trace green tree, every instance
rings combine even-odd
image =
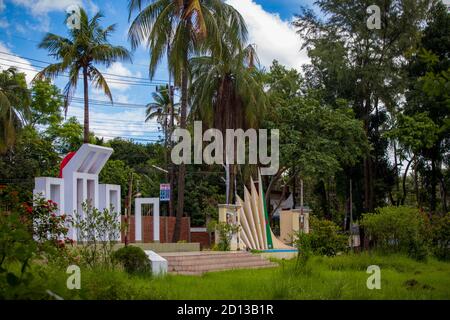
[[[4,153],[15,144],[18,132],[22,126],[25,119],[28,114],[30,99],[30,95],[26,85],[25,77],[23,73],[18,73],[15,68],[10,68],[0,73],[0,153]]]
[[[104,16],[99,12],[89,19],[84,9],[80,9],[80,27],[71,29],[67,38],[54,34],[48,33],[40,43],[38,48],[47,49],[52,57],[60,61],[50,65],[37,74],[36,78],[39,79],[46,77],[54,78],[66,72],[69,74],[69,81],[64,90],[65,101],[64,102],[64,107],[66,111],[73,95],[77,87],[79,78],[81,72],[83,81],[84,101],[84,143],[89,143],[89,80],[93,83],[94,87],[102,90],[112,102],[113,100],[111,92],[106,80],[102,74],[97,68],[97,65],[105,65],[107,66],[116,61],[123,60],[130,60],[130,54],[127,49],[121,46],[113,46],[108,41],[109,36],[115,31],[115,25],[111,25],[105,28],[100,27],[100,19]]]
[[[342,172],[347,166],[355,164],[369,147],[365,136],[362,122],[354,118],[354,113],[346,101],[341,100],[336,107],[321,103],[315,96],[315,92],[303,93],[301,89],[302,80],[300,74],[295,70],[289,70],[275,61],[266,75],[264,80],[268,98],[268,107],[263,126],[280,130],[280,168],[277,174],[271,177],[266,193],[267,203],[271,192],[279,181],[284,180],[284,185],[289,185],[297,176],[313,178],[319,184],[323,184],[336,177],[337,173]],[[329,197],[324,194],[325,202],[323,210],[326,215],[330,216],[329,203]]]
[[[179,103],[173,103],[170,98],[169,91],[170,89],[163,86],[158,86],[157,91],[152,93],[153,102],[146,105],[146,117],[145,121],[148,122],[155,119],[161,127],[164,138],[164,145],[166,149],[165,158],[165,162],[168,163],[168,151],[169,135],[173,129],[171,125],[177,119],[178,121],[178,115]],[[172,115],[175,119],[172,120],[171,120]]]
[[[242,47],[241,43],[236,43],[223,37],[224,41],[220,55],[216,56],[212,55],[195,57],[190,60],[192,78],[191,95],[194,117],[202,120],[207,126],[218,129],[225,133],[227,129],[238,129],[259,128],[266,105],[266,96],[263,89],[259,71],[255,67],[257,57],[253,46]],[[237,172],[237,165],[227,164],[227,169],[230,174],[227,198],[229,203],[234,203],[234,183]],[[224,160],[225,156],[227,140],[224,144]]]
[[[388,142],[380,130],[387,119],[387,113],[400,108],[406,83],[404,79],[407,60],[408,56],[417,45],[420,39],[420,28],[425,20],[430,0],[391,0],[387,1],[345,0],[318,0],[316,4],[326,19],[319,18],[310,10],[303,11],[294,23],[301,37],[305,40],[304,44],[311,59],[311,64],[306,67],[306,78],[305,87],[315,90],[319,99],[335,107],[339,98],[346,99],[352,107],[357,118],[363,121],[366,135],[372,146],[357,165],[348,169],[347,175],[351,176],[357,190],[361,190],[363,197],[358,197],[358,212],[371,211],[379,204],[383,204],[392,186],[397,168],[392,168],[388,155]],[[381,29],[368,29],[366,22],[370,15],[366,11],[369,5],[377,5],[381,8]]]
[[[53,123],[58,123],[63,120],[61,112],[63,104],[63,101],[60,90],[56,86],[51,83],[50,79],[46,79],[42,80],[37,80],[32,82],[31,93],[30,115],[27,124],[34,127],[37,125],[49,125]]]
[[[79,149],[83,143],[83,128],[82,126],[75,117],[70,117],[67,121],[63,122],[59,122],[51,123],[49,127],[45,130],[44,134],[47,139],[52,142],[56,150],[60,154],[66,154],[72,151],[75,151]],[[94,138],[91,133],[89,141],[93,142]]]
[[[150,63],[149,72],[152,79],[161,59],[166,53],[168,57],[169,73],[174,76],[175,84],[181,86],[180,119],[180,127],[184,129],[187,127],[189,69],[189,56],[200,50],[205,50],[220,46],[220,39],[224,32],[231,32],[238,38],[245,39],[247,32],[244,21],[239,13],[232,7],[221,1],[181,0],[159,0],[150,2],[139,0],[129,0],[129,7],[130,17],[133,12],[139,11],[131,24],[129,32],[129,36],[133,49],[142,44],[149,46],[150,56]],[[178,173],[177,221],[173,239],[176,243],[180,236],[181,226],[181,219],[184,213],[184,200],[185,178],[186,169],[184,164],[180,164]],[[230,30],[219,30],[218,25],[223,26],[227,25]],[[143,3],[148,3],[144,8]]]

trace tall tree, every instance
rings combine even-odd
[[[178,113],[179,103],[173,103],[169,95],[169,89],[164,86],[158,86],[157,91],[152,93],[153,102],[146,105],[146,116],[145,121],[148,122],[156,119],[157,123],[161,126],[164,139],[165,146],[167,147],[168,139],[168,135],[173,128],[170,127],[172,122],[170,118],[173,115],[175,119],[173,120],[178,120]],[[172,108],[174,109],[172,114]]]
[[[0,153],[5,153],[9,148],[13,146],[16,141],[17,134],[22,126],[25,119],[21,119],[21,115],[27,115],[29,112],[30,94],[27,88],[24,73],[18,73],[16,69],[12,68],[0,72]]]
[[[354,181],[362,185],[356,189],[363,189],[364,202],[359,205],[359,210],[372,211],[374,207],[383,203],[391,186],[388,178],[393,175],[387,152],[388,142],[382,135],[381,128],[387,119],[386,112],[401,107],[405,84],[402,80],[408,55],[418,43],[421,25],[425,20],[427,10],[431,0],[382,0],[376,1],[356,0],[318,0],[316,3],[326,18],[320,20],[311,10],[305,10],[294,23],[304,40],[312,62],[307,68],[308,87],[319,91],[323,101],[335,106],[337,98],[345,98],[351,103],[357,118],[363,120],[366,133],[372,147],[358,167],[351,171],[356,173]],[[366,10],[371,5],[377,5],[381,10],[381,29],[368,29],[367,22],[370,15]],[[357,178],[360,174],[363,178],[362,182]]]
[[[64,107],[66,111],[73,95],[76,90],[80,76],[81,74],[83,80],[84,102],[84,142],[89,143],[89,81],[93,84],[95,88],[101,89],[113,103],[112,95],[106,80],[102,74],[97,68],[98,65],[108,66],[112,63],[117,61],[130,60],[130,54],[128,50],[121,46],[114,46],[109,43],[108,39],[111,33],[115,31],[116,25],[111,25],[105,28],[101,27],[100,22],[103,15],[99,12],[89,19],[85,10],[80,8],[80,23],[79,28],[73,28],[69,30],[69,37],[67,38],[54,34],[48,33],[38,46],[49,51],[49,55],[59,61],[48,66],[36,75],[37,80],[45,77],[54,78],[66,72],[69,74],[69,81],[64,89],[64,97],[65,95]]]
[[[224,36],[224,41],[220,55],[211,55],[192,58],[190,62],[192,75],[191,96],[194,116],[203,121],[206,125],[221,130],[224,134],[227,129],[239,129],[258,128],[265,107],[266,101],[259,71],[255,67],[258,58],[252,45],[242,49],[242,43],[230,41]],[[229,182],[227,198],[229,203],[234,203],[234,181],[237,173],[236,152],[234,154],[233,165],[226,163],[229,174]],[[226,145],[230,142],[225,140],[224,149],[224,159],[226,159]]]
[[[221,22],[220,25],[229,25],[231,30],[235,30],[236,34],[241,38],[246,38],[247,31],[241,15],[232,7],[219,0],[158,0],[154,1],[144,0],[129,0],[130,19],[134,11],[138,12],[130,27],[129,36],[133,49],[142,44],[148,45],[150,53],[150,63],[149,67],[150,79],[154,76],[157,66],[167,52],[169,70],[170,74],[174,76],[175,84],[181,87],[180,122],[180,127],[184,129],[187,125],[188,104],[189,60],[190,56],[201,50],[206,50],[212,46],[220,46],[220,38],[226,30],[220,30],[218,21],[227,21],[227,24]],[[177,219],[173,241],[177,241],[180,236],[181,219],[184,213],[184,197],[185,175],[186,171],[185,164],[179,165],[178,176]]]

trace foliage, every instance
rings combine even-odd
[[[0,71],[0,154],[5,152],[15,144],[18,132],[22,127],[24,120],[27,116],[29,111],[30,95],[27,87],[24,73],[20,73],[14,68],[9,68],[5,70]]]
[[[293,299],[370,300],[374,299],[403,300],[448,299],[450,292],[450,264],[431,259],[425,263],[413,260],[404,255],[384,255],[373,252],[360,254],[344,255],[333,257],[322,257],[312,256],[308,263],[311,273],[306,275],[298,272],[295,267],[297,261],[293,260],[276,261],[281,265],[277,268],[237,270],[210,273],[202,277],[194,276],[172,275],[162,278],[154,278],[131,275],[124,271],[116,270],[82,269],[82,285],[80,290],[70,290],[66,288],[67,275],[64,270],[49,267],[32,269],[34,277],[27,291],[12,298],[21,299],[53,299],[45,293],[46,288],[56,293],[66,300],[96,300],[117,299],[136,300],[159,299],[231,299],[250,300]],[[382,290],[366,290],[367,275],[366,271],[368,266],[374,264],[380,266],[382,273]],[[417,284],[413,286],[407,286],[405,282],[414,278]],[[35,293],[31,296],[30,289]]]
[[[370,213],[364,214],[360,224],[364,227],[365,232],[373,241],[376,247],[385,250],[399,252],[406,252],[411,256],[418,259],[423,259],[427,256],[428,228],[428,224],[427,217],[416,208],[402,206],[398,207],[386,207],[376,209],[375,213]]]
[[[80,253],[83,261],[88,267],[92,268],[100,266],[111,267],[112,263],[111,256],[113,251],[113,247],[120,235],[120,220],[119,222],[120,213],[115,212],[113,207],[101,211],[96,208],[89,201],[82,204],[82,212],[77,212],[72,226],[77,229],[78,241],[83,244],[80,248]]]
[[[215,221],[211,221],[208,227],[209,230],[213,230],[218,234],[219,242],[218,244],[217,242],[217,250],[220,251],[230,251],[231,240],[234,234],[238,233],[240,227],[236,225],[229,224],[224,222],[220,222],[218,223]]]
[[[14,290],[15,286],[26,285],[31,281],[32,276],[28,271],[31,260],[36,255],[37,249],[36,243],[34,242],[31,234],[24,223],[24,217],[18,212],[7,212],[0,209],[0,289],[0,298],[8,293],[3,291]],[[20,266],[17,271],[9,269],[9,265],[16,263]]]
[[[44,138],[34,129],[30,127],[25,127],[21,133],[21,137],[13,149],[9,149],[6,153],[0,156],[0,184],[7,184],[21,193],[30,193],[34,186],[34,182],[33,177],[44,176],[57,176],[58,172],[60,159],[53,147],[51,141]],[[30,197],[21,197],[20,202],[31,200]]]
[[[303,232],[299,232],[296,236],[295,238],[294,245],[296,247],[298,251],[296,263],[296,268],[301,272],[308,272],[307,265],[308,262],[313,254],[313,251],[311,243],[311,237],[307,234]]]
[[[110,100],[113,101],[111,92],[106,80],[96,65],[104,65],[109,66],[111,63],[122,60],[130,60],[130,54],[128,50],[121,46],[113,46],[108,41],[111,33],[115,31],[115,25],[111,25],[105,28],[100,26],[100,21],[103,16],[99,11],[90,20],[85,10],[80,7],[80,24],[79,28],[73,28],[69,30],[69,37],[67,38],[48,32],[39,45],[39,48],[48,50],[51,56],[59,61],[46,67],[36,75],[36,79],[54,78],[65,72],[69,73],[69,81],[64,90],[64,108],[66,112],[73,95],[75,93],[81,73],[83,77],[84,101],[84,110],[85,114],[84,125],[84,141],[86,144],[89,140],[89,112],[88,89],[88,81],[92,82],[95,88],[101,89]]]
[[[311,215],[310,220],[310,233],[308,234],[298,233],[296,245],[301,251],[302,245],[306,246],[307,250],[312,250],[315,254],[329,256],[335,256],[337,253],[346,251],[348,247],[348,235],[339,233],[339,227],[331,221],[323,219],[319,219]]]
[[[433,247],[432,249],[435,256],[440,259],[445,260],[450,260],[450,213],[440,216],[434,216],[432,219],[431,235],[431,239]]]
[[[121,264],[124,268],[126,272],[131,274],[142,273],[146,273],[151,272],[151,266],[148,258],[146,254],[141,248],[134,246],[124,246],[113,253],[113,259]]]
[[[50,79],[43,80],[37,80],[32,82],[31,93],[30,115],[27,122],[30,126],[43,125],[47,125],[55,123],[60,123],[62,120],[61,108],[63,104],[63,100],[61,96],[61,93],[58,87],[51,83]]]

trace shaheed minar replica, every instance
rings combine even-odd
[[[105,184],[99,184],[99,180],[98,175],[113,152],[113,149],[84,143],[78,151],[69,153],[63,160],[61,164],[59,178],[49,177],[39,177],[35,178],[35,187],[33,191],[34,195],[43,197],[48,200],[51,200],[58,204],[58,213],[74,214],[76,211],[83,217],[82,203],[89,201],[92,206],[101,210],[106,209],[121,213],[121,204],[120,197],[121,191],[119,185]],[[70,228],[68,237],[76,241],[77,239],[77,232],[75,228]]]

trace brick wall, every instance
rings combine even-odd
[[[213,241],[213,239],[212,238],[210,242],[210,238],[208,232],[191,232],[191,242],[196,243],[200,243],[202,249],[203,248],[210,248],[211,246],[211,241]]]
[[[160,217],[160,242],[165,243],[172,242],[173,233],[174,233],[176,217]],[[142,237],[144,243],[148,243],[152,242],[153,238],[153,216],[142,216]],[[196,242],[194,241],[190,241],[190,217],[183,217],[181,225],[181,239],[179,240],[184,240],[188,242]],[[129,242],[134,243],[135,241],[135,229],[134,216],[131,216],[129,221],[130,227]],[[124,242],[124,232],[122,232],[122,242]],[[122,224],[124,221],[124,216],[122,216]],[[166,229],[167,231],[167,238],[166,235]]]

